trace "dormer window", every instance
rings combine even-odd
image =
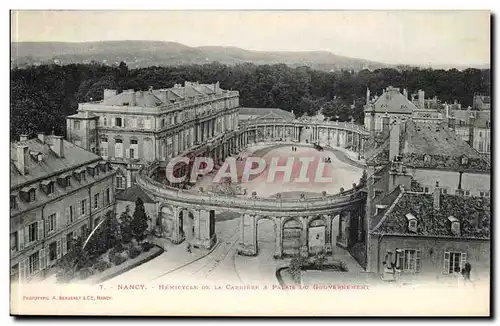
[[[452,216],[449,216],[448,219],[449,220],[451,225],[450,229],[452,234],[455,236],[460,236],[460,223],[458,219]]]
[[[99,164],[99,168],[100,168],[102,172],[106,172],[107,164],[106,162],[100,162]]]
[[[465,156],[464,155],[461,159],[461,164],[464,165],[468,164],[468,158]]]
[[[54,182],[51,180],[45,180],[41,182],[42,187],[45,194],[49,195],[53,194],[55,189],[54,186]]]
[[[92,167],[87,167],[87,170],[88,172],[92,177],[95,176],[95,169]]]
[[[80,172],[80,176],[81,182],[87,181],[86,180],[86,173],[84,170]]]
[[[413,214],[409,213],[405,215],[407,216],[406,217],[408,222],[408,231],[414,233],[418,232],[417,231],[417,220],[415,216]]]

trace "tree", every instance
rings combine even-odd
[[[73,239],[71,245],[70,250],[58,261],[57,266],[56,278],[58,282],[67,282],[71,280],[75,274],[76,270],[85,262],[86,258],[82,250],[83,240],[80,236],[76,239]]]
[[[133,237],[133,234],[131,226],[132,221],[132,217],[130,215],[130,207],[127,205],[124,212],[122,212],[119,219],[120,219],[120,232],[124,243],[127,243],[131,241]]]
[[[120,230],[120,226],[118,220],[114,215],[112,211],[108,211],[106,215],[107,223],[106,221],[106,226],[104,229],[106,233],[106,237],[107,247],[110,248],[114,247],[122,241],[122,236]]]
[[[130,225],[131,225],[132,234],[133,234],[139,243],[145,238],[148,227],[148,223],[147,222],[149,218],[148,217],[145,211],[144,204],[141,198],[137,197],[135,204],[135,208],[132,220]]]
[[[362,176],[361,176],[359,185],[360,187],[361,188],[365,186],[367,182],[367,174],[366,170],[363,170]]]

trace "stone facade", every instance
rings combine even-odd
[[[25,139],[11,144],[10,224],[11,280],[16,281],[36,279],[43,279],[53,271],[52,267],[69,251],[74,238],[88,236],[93,227],[109,213],[115,213],[114,187],[113,182],[115,171],[98,156],[68,142],[57,136],[46,136],[40,133],[36,139]]]
[[[105,90],[103,101],[79,104],[78,113],[67,118],[67,139],[89,150],[93,149],[117,169],[116,188],[120,190],[129,187],[134,183],[136,174],[146,163],[158,160],[163,160],[176,156],[197,145],[210,141],[228,131],[238,128],[237,109],[239,105],[239,92],[222,90],[218,83],[209,85],[187,82],[183,86],[177,85],[169,89],[141,91],[127,90],[119,94],[114,90]]]

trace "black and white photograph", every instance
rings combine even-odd
[[[218,316],[490,316],[492,213],[492,134],[491,11],[483,10],[10,10],[10,311],[11,315]]]

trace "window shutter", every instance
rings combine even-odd
[[[421,271],[421,254],[420,250],[416,250],[416,255],[415,260],[416,258],[415,265],[415,272],[418,273]]]
[[[467,259],[467,254],[465,253],[461,253],[461,258],[460,267],[462,270],[465,266]]]
[[[101,193],[102,198],[101,203],[103,208],[106,204],[105,199],[105,191],[104,189]]]
[[[82,213],[81,215],[81,202],[82,201],[78,200],[75,206],[76,208],[75,216],[78,218],[81,217]]]
[[[44,235],[43,230],[44,230],[44,226],[42,221],[38,221],[37,223],[38,229],[38,237],[37,239],[38,241],[43,239]]]
[[[43,247],[39,252],[39,262],[40,270],[42,270],[46,268],[46,263],[45,250]]]
[[[24,247],[24,229],[22,228],[21,227],[18,231],[18,244],[19,250],[22,250]]]
[[[49,219],[48,217],[45,221],[45,228],[47,231],[47,233],[50,233],[49,223]]]
[[[62,256],[66,255],[67,251],[67,242],[65,237],[61,240],[62,242]]]
[[[68,207],[65,209],[65,213],[66,225],[70,224],[70,207]]]
[[[30,241],[29,240],[29,227],[25,227],[24,230],[24,242],[25,246],[28,246]]]
[[[57,259],[61,258],[61,239],[59,239],[58,241],[57,239],[56,245]]]
[[[90,200],[86,200],[85,205],[85,211],[86,215],[90,213]]]
[[[60,223],[60,213],[58,212],[56,213],[56,217],[54,231],[57,231],[61,224]]]
[[[443,273],[445,274],[449,274],[450,262],[450,252],[445,252],[444,254],[444,258]]]

